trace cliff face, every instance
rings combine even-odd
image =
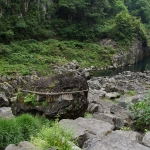
[[[137,39],[134,39],[131,46],[130,47],[128,51],[127,49],[127,52],[116,55],[112,58],[112,63],[115,68],[127,65],[132,65],[143,59],[144,57],[148,57],[150,55],[150,51],[148,46],[144,46],[142,42]]]
[[[100,44],[106,46],[110,46],[114,48],[115,48],[118,53],[117,55],[113,56],[111,60],[112,60],[112,64],[114,68],[116,68],[128,65],[132,65],[143,59],[144,57],[148,57],[150,54],[150,50],[148,46],[147,45],[143,45],[145,44],[137,38],[136,38],[131,42],[131,46],[129,46],[129,48],[124,51],[123,51],[119,48],[118,47],[117,43],[111,39],[104,39],[100,41]]]
[[[24,40],[29,39],[42,40],[50,38],[52,35],[52,30],[50,26],[51,20],[51,15],[53,12],[52,3],[53,5],[52,0],[21,0],[23,1],[17,0],[10,0],[4,1],[6,0],[1,0],[0,3],[0,42],[5,43],[9,43],[12,41],[17,40]]]
[[[46,13],[47,13],[47,9],[49,9],[51,4],[52,4],[52,0],[25,0],[21,1],[9,0],[4,0],[0,2],[1,6],[0,4],[0,17],[1,17],[7,13],[8,14],[10,13],[6,11],[9,10],[13,12],[14,13],[10,15],[17,14],[18,14],[19,17],[25,15],[23,14],[30,12],[28,11],[32,11],[32,9],[36,11],[36,13],[41,14],[45,17]],[[34,8],[33,6],[34,4]]]

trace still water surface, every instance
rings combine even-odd
[[[103,76],[113,76],[119,74],[117,73],[122,73],[124,71],[140,72],[144,72],[145,71],[150,70],[150,57],[146,57],[148,58],[145,58],[141,61],[140,61],[137,63],[131,66],[127,66],[120,68],[116,69],[102,70],[96,71],[92,71],[92,75],[96,77]]]

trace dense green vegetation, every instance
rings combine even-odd
[[[73,134],[73,133],[69,131],[65,131],[58,125],[58,121],[56,120],[55,122],[53,121],[48,120],[42,117],[41,118],[37,117],[34,117],[28,114],[21,114],[23,115],[14,118],[8,119],[2,119],[0,116],[0,149],[3,149],[10,144],[16,144],[16,145],[22,141],[28,140],[29,141],[30,141],[44,150],[49,148],[52,147],[56,147],[60,149],[61,150],[71,150],[71,145],[74,143],[70,144],[69,141],[71,142]]]
[[[136,129],[142,131],[149,130],[150,118],[150,92],[149,90],[145,98],[134,103],[134,104],[130,102],[128,102],[128,107],[130,111],[130,113],[135,124]]]
[[[26,40],[18,42],[11,42],[11,44],[7,45],[1,44],[0,50],[0,54],[4,56],[4,57],[0,59],[1,64],[0,69],[0,73],[7,74],[11,75],[19,73],[24,75],[32,73],[33,70],[38,71],[43,74],[45,75],[47,74],[51,74],[52,70],[52,69],[55,64],[60,65],[67,62],[74,60],[74,59],[78,61],[81,66],[91,67],[91,63],[92,64],[96,66],[105,66],[106,64],[110,64],[110,57],[115,53],[116,53],[114,49],[110,47],[99,46],[98,44],[91,43],[87,43],[72,41],[60,41],[52,39],[50,39],[43,42],[38,42],[35,40]]]
[[[22,0],[24,1],[16,0],[0,0],[0,53],[1,57],[0,61],[1,65],[0,68],[0,74],[18,72],[24,75],[29,74],[34,70],[37,70],[43,74],[50,73],[54,64],[61,64],[75,59],[79,62],[81,66],[88,67],[92,65],[99,67],[110,65],[111,63],[110,59],[116,52],[113,48],[107,47],[103,47],[97,44],[103,38],[111,38],[117,42],[120,46],[120,49],[124,49],[128,47],[134,38],[139,38],[145,45],[147,44],[150,19],[149,15],[150,7],[150,0],[77,0],[53,0],[53,2],[46,0]]]
[[[72,146],[75,145],[76,142],[71,142],[73,137],[73,128],[72,131],[68,129],[69,130],[65,130],[61,127],[60,126],[57,121],[56,121],[54,125],[51,128],[43,127],[38,134],[31,138],[31,142],[36,146],[42,149],[43,150],[47,150],[45,149],[52,147],[50,148],[55,148],[61,150],[72,150]]]
[[[10,42],[13,40],[19,40],[30,39],[43,40],[49,38],[69,39],[83,41],[98,41],[100,38],[113,37],[116,31],[127,36],[130,35],[130,37],[133,37],[132,33],[143,37],[142,33],[138,33],[137,30],[141,30],[142,31],[140,22],[136,17],[140,18],[141,17],[143,23],[149,23],[150,19],[149,15],[150,7],[150,0],[139,0],[135,2],[135,0],[72,0],[74,1],[66,0],[54,0],[53,3],[48,0],[34,1],[26,0],[22,1],[16,0],[8,1],[0,0],[1,7],[1,12],[2,14],[0,22],[0,41],[5,43]],[[124,27],[129,29],[125,31],[120,28],[126,29]],[[137,16],[135,17],[135,18],[129,15]],[[129,37],[122,37],[127,38]]]

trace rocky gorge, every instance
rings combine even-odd
[[[38,80],[41,78],[36,75],[20,77],[16,79],[12,79],[11,77],[1,77],[1,82],[0,86],[1,92],[1,102],[0,115],[5,118],[9,117],[13,117],[12,111],[16,116],[16,111],[18,114],[26,112],[38,112],[46,115],[47,116],[46,112],[42,111],[36,105],[34,108],[26,109],[22,106],[17,95],[18,91],[17,90],[22,88],[30,90],[39,90],[55,92],[70,92],[73,88],[73,91],[88,90],[88,92],[84,92],[76,93],[73,97],[74,99],[70,101],[66,100],[60,100],[60,96],[57,100],[60,104],[59,106],[64,106],[61,108],[57,109],[57,112],[52,112],[48,117],[55,116],[57,113],[62,116],[59,123],[65,130],[70,128],[70,129],[75,131],[74,139],[76,139],[78,143],[78,147],[76,146],[73,147],[74,150],[81,150],[79,149],[88,150],[103,150],[107,149],[112,150],[128,150],[132,149],[139,150],[149,150],[150,148],[149,141],[150,143],[150,132],[143,133],[139,132],[135,129],[134,123],[127,108],[127,102],[131,102],[134,103],[141,100],[145,97],[147,93],[150,88],[150,70],[143,73],[139,72],[134,72],[126,71],[112,77],[91,77],[88,70],[79,68],[78,63],[75,61],[60,67],[55,67],[55,74],[64,74],[70,72],[74,77],[61,76],[61,78],[57,78],[57,83],[55,79],[49,80]],[[13,143],[4,150],[25,150],[29,147],[33,147],[35,149],[39,149],[35,147],[30,143],[25,141],[16,146]],[[14,110],[13,104],[21,106],[15,109]],[[46,86],[40,86],[40,83],[47,83]],[[38,97],[38,101],[42,101],[42,97]],[[55,83],[52,87],[49,83]],[[83,113],[87,114],[84,118]],[[50,108],[51,104],[46,107]],[[132,90],[134,94],[130,94]],[[92,114],[89,118],[88,114]],[[74,110],[74,106],[77,108]],[[52,108],[47,110],[52,110],[53,106]],[[88,79],[86,84],[86,79]],[[64,109],[67,107],[69,109]],[[34,83],[38,83],[37,85]],[[41,82],[34,82],[39,81]]]

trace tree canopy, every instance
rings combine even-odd
[[[121,39],[126,41],[134,36],[139,36],[142,40],[146,40],[146,33],[141,23],[148,24],[150,23],[150,0],[53,0],[53,2],[49,0],[22,0],[24,1],[16,0],[7,1],[3,0],[0,0],[0,41],[7,43],[16,40],[32,39],[41,40],[47,39],[52,37],[62,39],[69,39],[81,41],[97,41],[102,38],[114,38],[117,40]]]

